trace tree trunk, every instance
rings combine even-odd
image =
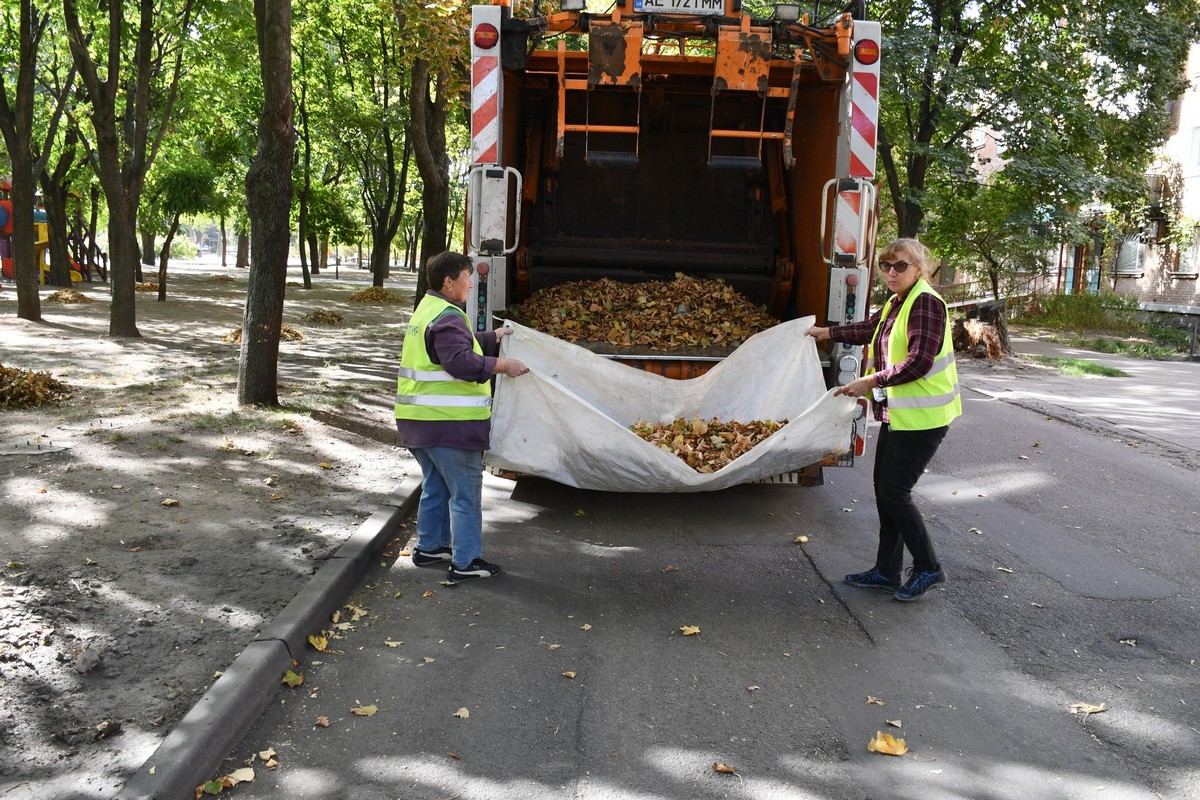
[[[72,284],[71,269],[71,258],[68,248],[68,233],[69,225],[66,207],[66,190],[60,185],[56,185],[54,179],[43,171],[42,180],[44,206],[47,217],[49,236],[50,273],[48,284],[63,288],[70,288]]]
[[[171,244],[178,229],[180,215],[176,214],[172,220],[164,240],[158,264],[158,290],[157,301],[166,302],[167,273]]]
[[[301,241],[300,248],[303,249],[306,241],[311,258],[312,272],[314,275],[319,274],[325,268],[325,264],[320,257],[320,250],[318,237],[315,233],[309,232],[304,240]]]
[[[312,283],[311,274],[308,261],[305,256],[306,248],[301,239],[301,243],[298,249],[299,251],[301,263],[302,284],[305,289],[312,289]],[[315,261],[313,268],[315,271]]]
[[[290,240],[291,168],[295,146],[291,70],[291,0],[255,0],[254,5],[259,58],[264,95],[264,104],[258,127],[257,151],[246,178],[254,262],[250,275],[244,317],[238,380],[238,404],[278,405],[277,383],[278,357]]]
[[[38,322],[42,320],[40,309],[40,265],[36,263],[34,218],[34,182],[32,174],[32,160],[28,155],[28,147],[22,150],[9,147],[13,172],[12,179],[13,267],[17,293],[17,316],[22,319]]]
[[[140,266],[133,229],[133,219],[122,220],[123,215],[127,214],[126,203],[118,199],[115,209],[110,195],[109,210],[110,215],[108,228],[110,247],[111,301],[109,334],[113,336],[136,338],[141,337],[136,325],[136,308],[135,279]]]
[[[45,14],[35,14],[31,0],[20,0],[16,86],[10,107],[7,75],[0,72],[0,85],[6,89],[0,93],[0,125],[12,172],[11,187],[13,238],[13,266],[17,292],[17,314],[19,318],[34,321],[41,321],[39,286],[40,282],[40,266],[35,263],[35,240],[33,219],[35,184],[32,137],[35,79],[38,49],[47,21]]]
[[[250,238],[248,234],[239,232],[237,235],[237,242],[235,264],[235,268],[244,269],[249,267],[250,251]]]
[[[226,219],[223,212],[220,216],[220,238],[221,260],[221,266],[223,270],[227,267],[227,234]]]
[[[414,63],[411,82],[412,88],[410,99],[411,111],[410,133],[419,173],[423,182],[422,213],[424,221],[421,238],[420,267],[418,273],[415,302],[419,304],[427,289],[427,278],[424,265],[431,256],[442,251],[446,238],[449,185],[449,158],[446,146],[445,128],[448,100],[445,77],[441,74],[432,77],[437,89],[431,85],[430,64],[419,57]]]
[[[90,189],[91,205],[89,213],[88,238],[88,254],[90,271],[98,272],[102,281],[108,282],[108,270],[107,255],[101,252],[95,237],[95,233],[98,223],[98,213],[100,194],[100,188],[93,184]]]
[[[141,264],[148,266],[154,266],[156,259],[156,234],[152,231],[148,229],[141,229]]]
[[[965,319],[955,320],[952,326],[952,341],[955,351],[977,358],[997,360],[1013,353],[1007,324],[1006,300],[981,302],[969,311]]]

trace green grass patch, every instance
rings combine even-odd
[[[1012,319],[1011,328],[1016,333],[1022,328],[1030,328],[1033,335],[1067,345],[1104,353],[1156,360],[1169,360],[1189,351],[1191,330],[1147,320],[1146,316],[1137,314],[1137,299],[1108,292],[1096,294],[1039,296]]]
[[[1063,358],[1044,356],[1031,356],[1038,362],[1055,368],[1064,374],[1071,376],[1129,377],[1129,373],[1119,369],[1103,365],[1091,360],[1075,358]]]

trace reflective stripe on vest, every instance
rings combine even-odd
[[[895,430],[927,430],[947,425],[961,414],[961,404],[949,317],[947,312],[942,346],[928,372],[922,377],[907,383],[886,387],[889,425]],[[914,300],[921,294],[930,294],[944,305],[944,300],[924,279],[920,279],[909,292],[898,313],[887,343],[889,364],[901,363],[908,355],[908,320]],[[895,299],[894,294],[885,304],[873,341],[875,341]]]
[[[425,371],[417,370],[402,366],[399,370],[399,376],[416,381],[455,380],[451,375],[443,370]]]
[[[485,420],[490,418],[492,401],[490,382],[481,383],[456,379],[432,361],[426,345],[425,336],[427,329],[443,314],[449,312],[458,314],[470,330],[469,318],[460,308],[442,298],[427,293],[414,312],[407,331],[401,357],[401,366],[398,373],[394,412],[397,419],[436,421],[456,421]],[[473,351],[481,357],[483,352],[478,340],[473,338]]]

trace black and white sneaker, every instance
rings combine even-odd
[[[437,567],[444,566],[450,562],[452,558],[452,552],[450,547],[444,546],[429,550],[421,550],[420,548],[414,547],[411,552],[412,563],[418,567]]]
[[[461,568],[451,564],[448,569],[448,578],[452,581],[459,581],[493,577],[502,573],[499,565],[488,562],[481,558],[477,558],[465,567]]]

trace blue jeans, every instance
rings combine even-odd
[[[452,549],[452,563],[463,569],[482,554],[482,508],[481,504],[483,457],[482,451],[471,451],[447,447],[409,448],[424,474],[417,518],[418,548],[426,551],[448,546]]]

